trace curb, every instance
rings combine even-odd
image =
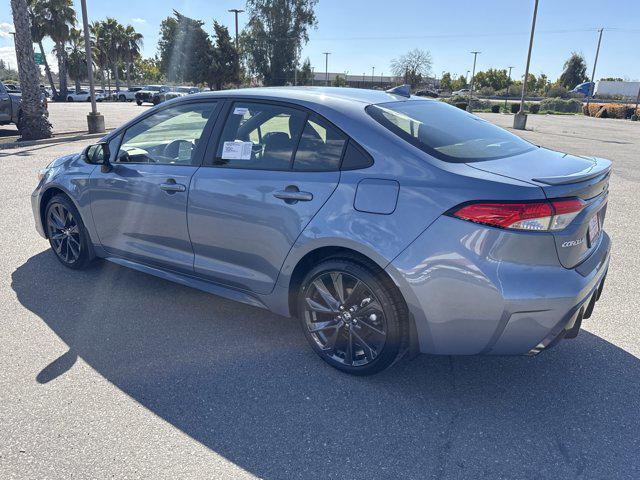
[[[70,132],[72,133],[76,133],[76,135],[71,135],[59,136],[46,139],[0,143],[0,150],[11,149],[34,146],[77,141],[81,140],[97,138],[101,138],[108,134],[112,129],[106,129],[104,133],[91,134],[78,132]]]

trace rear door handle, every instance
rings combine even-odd
[[[160,184],[160,189],[165,191],[169,193],[184,192],[186,191],[186,186],[182,184],[178,184],[174,179],[169,179],[164,183]]]
[[[289,204],[294,204],[300,201],[309,201],[313,200],[313,195],[309,192],[299,191],[298,187],[291,185],[282,190],[273,193],[273,197],[283,200]]]

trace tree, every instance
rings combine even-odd
[[[459,90],[464,88],[468,88],[468,83],[467,85],[466,77],[463,75],[458,75],[460,76],[456,79],[452,81],[452,87],[451,85],[452,91],[454,91]]]
[[[207,83],[211,89],[222,89],[225,84],[232,83],[238,83],[240,74],[239,69],[239,56],[231,37],[227,28],[214,20],[214,33],[216,41],[213,50],[213,62],[210,71],[209,79]]]
[[[314,9],[318,0],[247,0],[247,9],[249,17],[247,27],[242,36],[243,51],[246,55],[246,63],[251,72],[260,76],[266,85],[284,85],[288,79],[292,79],[297,67],[302,46],[308,42],[308,30],[318,25]]]
[[[69,38],[70,28],[76,24],[76,15],[73,6],[73,0],[42,0],[42,10],[47,35],[52,39],[55,45],[55,52],[58,64],[59,88],[59,95],[62,99],[66,99],[68,91],[67,84],[67,58],[65,45]]]
[[[298,71],[297,78],[299,85],[309,85],[313,83],[312,81],[313,73],[311,66],[310,59],[306,58],[301,67]]]
[[[332,83],[333,87],[345,87],[347,86],[347,82],[345,77],[341,75],[337,74]]]
[[[11,0],[11,5],[14,25],[16,30],[14,40],[21,87],[22,91],[21,108],[18,124],[19,133],[23,139],[38,139],[52,137],[51,126],[45,114],[45,110],[41,100],[40,73],[35,63],[33,55],[34,54],[30,26],[29,13],[26,0]]]
[[[67,55],[70,66],[69,73],[70,78],[75,81],[75,90],[77,94],[80,90],[80,82],[87,78],[87,60],[84,48],[85,47],[83,30],[72,28],[69,35],[69,44],[67,47]]]
[[[127,25],[124,30],[124,39],[122,47],[126,64],[126,76],[127,88],[131,89],[131,72],[134,61],[141,57],[141,50],[143,42],[143,35],[137,32],[133,26]]]
[[[589,79],[586,74],[586,64],[583,56],[575,52],[572,52],[571,56],[564,64],[564,70],[559,79],[560,85],[570,90],[574,88],[577,85],[585,82]]]
[[[163,78],[159,65],[159,60],[156,58],[141,58],[134,60],[131,69],[132,71],[131,78],[137,81],[150,83],[157,82],[161,82]]]
[[[452,80],[451,73],[447,72],[442,75],[442,77],[440,81],[440,89],[443,91],[447,91],[451,92],[452,90]]]
[[[418,49],[414,49],[397,58],[392,60],[391,65],[391,69],[394,75],[405,78],[405,83],[409,84],[413,87],[417,86],[427,76],[431,73],[432,64],[432,60],[430,52]]]
[[[102,21],[95,21],[90,26],[92,49],[92,56],[99,69],[99,73],[102,89],[105,90],[105,81],[106,77],[105,72],[109,65],[108,56],[108,48],[106,35],[107,35]]]
[[[30,19],[32,40],[38,44],[39,50],[44,62],[45,71],[51,88],[53,97],[57,97],[57,92],[46,54],[45,53],[42,41],[47,34],[47,26],[45,3],[41,0],[28,0],[28,6]]]

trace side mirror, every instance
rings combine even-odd
[[[103,173],[107,173],[112,170],[112,166],[110,162],[110,152],[108,142],[100,142],[86,148],[82,154],[85,161],[90,164],[101,165],[101,170]]]

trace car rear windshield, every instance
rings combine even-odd
[[[535,149],[536,147],[513,134],[474,115],[440,101],[425,100],[421,99],[380,104],[367,106],[367,112],[381,124],[406,141],[441,160],[461,163],[491,160],[516,155]]]

